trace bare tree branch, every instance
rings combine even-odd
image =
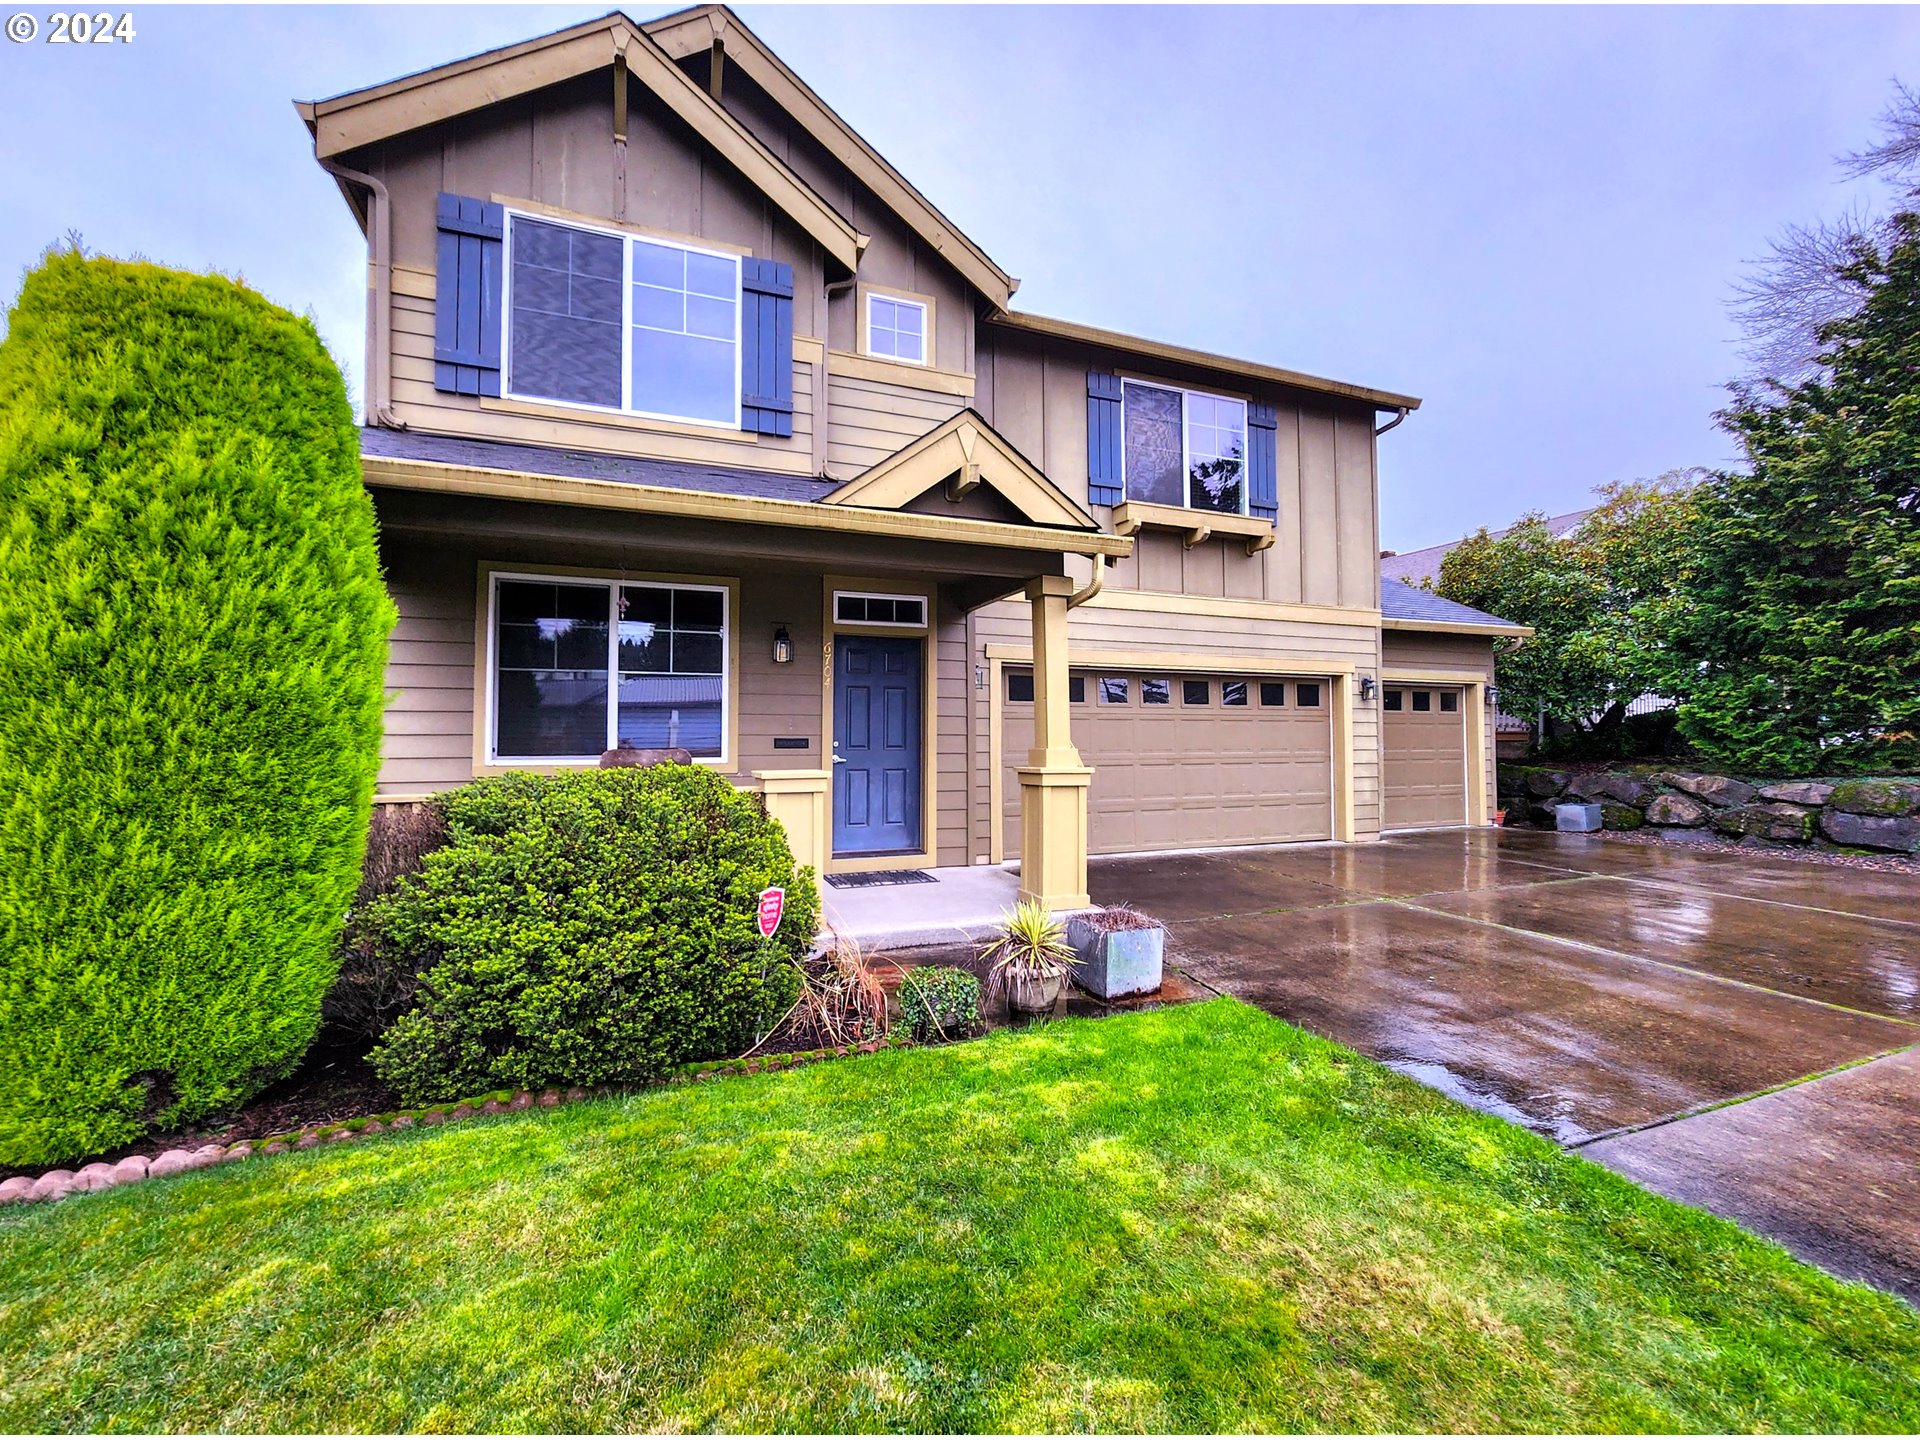
[[[1884,136],[1879,144],[1841,157],[1838,162],[1843,175],[1850,179],[1881,177],[1893,180],[1908,178],[1920,163],[1920,95],[1896,78],[1893,82],[1894,98],[1880,118]]]
[[[1791,385],[1816,369],[1822,327],[1854,312],[1861,300],[1863,290],[1841,273],[1883,232],[1886,222],[1856,207],[1837,219],[1789,226],[1770,243],[1769,253],[1749,263],[1749,273],[1735,284],[1731,311],[1746,336],[1741,352],[1751,368],[1750,380],[1768,379]]]

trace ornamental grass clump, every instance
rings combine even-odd
[[[294,1067],[312,1039],[338,962],[336,940],[358,878],[379,754],[386,640],[394,615],[380,578],[374,511],[360,479],[357,431],[342,379],[312,326],[232,280],[55,251],[26,277],[0,348],[0,1054],[0,1164],[33,1166],[108,1149],[240,1103]]]
[[[370,1057],[381,1078],[411,1106],[492,1090],[649,1081],[682,1063],[740,1054],[790,1010],[799,993],[798,961],[810,950],[818,924],[818,897],[810,870],[796,870],[784,833],[756,801],[700,765],[661,766],[486,778],[440,798],[448,841],[368,908],[366,937],[419,975],[414,1007],[394,1023]],[[771,942],[760,940],[755,921],[755,897],[773,884],[788,887],[784,916]]]

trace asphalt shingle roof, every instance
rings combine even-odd
[[[1513,623],[1465,605],[1445,599],[1428,591],[1383,577],[1381,583],[1381,606],[1383,619],[1391,619],[1461,624],[1500,625]]]
[[[743,468],[600,454],[587,451],[442,436],[365,426],[361,431],[362,456],[427,462],[476,468],[803,502],[815,502],[838,488],[838,483],[818,478]]]

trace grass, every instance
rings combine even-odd
[[[1592,1165],[1238,1003],[1221,1001],[637,1095],[267,1159],[0,1215],[0,1430],[1155,1430],[1910,1430],[1920,1427],[1920,1314],[1883,1294],[1839,1283],[1727,1224],[1661,1200]]]

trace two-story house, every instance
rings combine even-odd
[[[825,871],[1019,862],[1022,892],[1061,907],[1085,902],[1087,854],[1374,837],[1384,828],[1484,823],[1491,797],[1491,641],[1518,628],[1380,580],[1377,543],[1376,444],[1417,399],[1018,311],[1012,280],[722,6],[704,6],[642,24],[620,13],[298,109],[367,237],[369,310],[364,474],[378,507],[387,577],[398,606],[381,798],[401,801],[505,769],[588,766],[612,746],[679,747],[766,798],[803,860]],[[1200,236],[1174,274],[1205,269]]]

